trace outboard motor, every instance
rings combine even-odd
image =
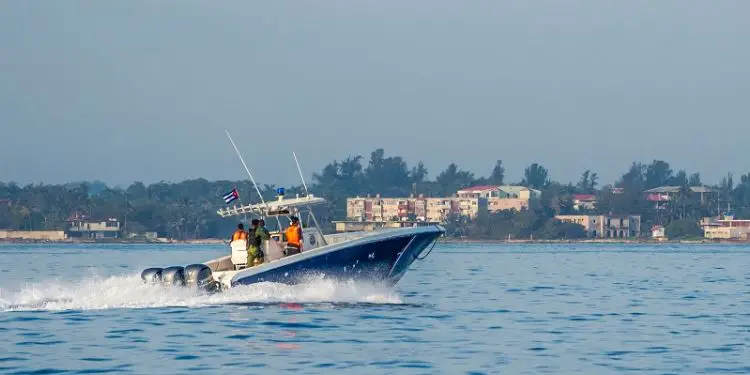
[[[144,283],[160,283],[162,280],[162,268],[147,268],[142,272],[141,277]]]
[[[171,267],[167,267],[162,270],[162,281],[164,284],[181,286],[185,285],[184,267],[178,266],[173,266]]]
[[[187,286],[194,287],[211,292],[216,291],[218,284],[213,278],[212,273],[210,268],[204,264],[192,264],[184,267],[184,278]]]

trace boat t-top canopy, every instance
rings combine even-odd
[[[277,200],[261,203],[229,207],[217,211],[218,215],[224,218],[234,216],[240,216],[248,214],[255,214],[264,217],[272,217],[293,215],[299,212],[300,208],[324,204],[328,201],[319,197],[315,197],[311,194],[306,196],[285,199],[280,195]]]

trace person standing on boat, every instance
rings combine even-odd
[[[269,231],[265,227],[265,223],[263,219],[259,219],[254,234],[254,241],[252,249],[252,253],[253,265],[255,265],[263,263],[264,255],[261,249],[261,245],[263,241],[271,239]]]
[[[258,253],[258,248],[257,241],[255,233],[258,226],[259,219],[253,219],[251,222],[251,227],[248,231],[248,235],[247,260],[248,265],[252,265],[257,253]]]
[[[237,240],[244,240],[248,245],[248,234],[249,233],[244,230],[244,226],[241,222],[240,224],[239,222],[238,227],[232,235],[230,239],[230,243]]]
[[[291,223],[287,229],[285,233],[287,241],[285,252],[285,255],[290,255],[299,254],[302,250],[302,230],[299,224],[298,218],[294,216],[290,217]]]

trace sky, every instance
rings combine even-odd
[[[503,159],[508,180],[520,180],[525,166],[536,161],[549,169],[552,180],[575,181],[586,168],[598,173],[603,184],[616,180],[635,161],[666,160],[676,169],[701,173],[704,181],[715,183],[728,172],[747,174],[746,144],[750,136],[750,3],[746,1],[457,1],[286,1],[75,1],[53,2],[10,0],[0,2],[0,181],[57,183],[98,179],[114,185],[199,178],[240,180],[248,178],[223,130],[230,131],[257,182],[281,185],[300,183],[292,152],[296,152],[308,180],[329,161],[368,153],[381,146],[388,155],[402,155],[411,166],[423,160],[433,178],[451,162],[480,176],[489,174],[497,159]]]

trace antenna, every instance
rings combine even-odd
[[[255,181],[239,151],[228,131],[225,128],[225,131],[237,154],[252,182],[255,188],[256,192],[257,192],[262,203],[265,205],[267,210],[269,209],[268,203],[264,200],[262,195]],[[281,229],[281,224],[277,215],[276,220],[280,231]],[[261,214],[261,217],[265,216]]]
[[[239,151],[228,131],[225,128],[225,131],[237,154],[246,171],[250,178],[250,179],[254,186],[256,191],[260,198],[261,202],[267,206],[266,202],[265,202],[255,181]]]
[[[297,158],[296,153],[293,151],[294,158],[297,166],[297,168],[301,178],[303,186],[305,190],[305,195],[308,196],[309,196],[308,189],[304,179],[303,174],[301,170],[300,165]]]

